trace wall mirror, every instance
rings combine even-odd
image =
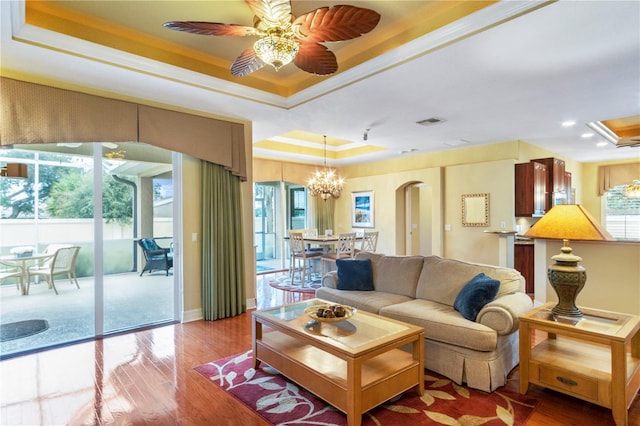
[[[466,194],[462,195],[462,226],[473,227],[485,227],[489,226],[489,193],[482,193],[480,194]]]

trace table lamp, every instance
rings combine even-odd
[[[549,239],[562,239],[564,243],[560,253],[551,258],[556,262],[548,268],[548,280],[558,296],[558,304],[551,309],[554,316],[561,316],[579,319],[583,314],[575,304],[576,297],[586,283],[586,271],[584,267],[578,265],[582,258],[573,254],[572,249],[569,245],[569,240],[601,241],[613,240],[612,236],[580,205],[574,204],[567,204],[563,205],[556,205],[525,233],[525,237]]]

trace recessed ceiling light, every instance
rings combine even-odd
[[[608,142],[604,141],[601,141],[596,144],[597,147],[603,147],[608,145]]]
[[[594,136],[594,133],[584,133],[580,136],[583,138],[590,138]]]
[[[565,127],[570,127],[575,125],[576,124],[575,121],[574,121],[569,120],[567,121],[562,122],[562,126]]]

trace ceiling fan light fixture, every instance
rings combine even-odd
[[[299,50],[299,44],[291,37],[275,35],[268,35],[254,42],[254,50],[256,54],[263,62],[272,66],[277,71],[283,66],[291,62],[297,54]]]
[[[201,21],[170,21],[163,24],[165,28],[201,35],[224,36],[259,36],[258,40],[240,54],[231,65],[231,73],[235,76],[242,77],[262,68],[267,64],[271,65],[276,71],[288,64],[298,55],[295,65],[301,70],[311,74],[323,76],[335,73],[338,69],[337,58],[323,43],[351,40],[371,31],[377,26],[380,20],[380,14],[372,10],[349,5],[335,5],[328,7],[321,7],[297,17],[292,14],[290,0],[244,0],[254,15],[253,26]]]

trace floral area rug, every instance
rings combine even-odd
[[[490,394],[461,386],[425,369],[425,393],[421,398],[411,389],[363,415],[362,424],[366,426],[381,425],[459,425],[463,426],[494,425],[524,425],[537,404],[537,400],[503,389],[499,389]],[[249,407],[273,425],[346,425],[346,415],[287,379],[265,363],[261,363],[258,370],[252,369],[252,351],[244,353],[199,366],[195,370]]]

